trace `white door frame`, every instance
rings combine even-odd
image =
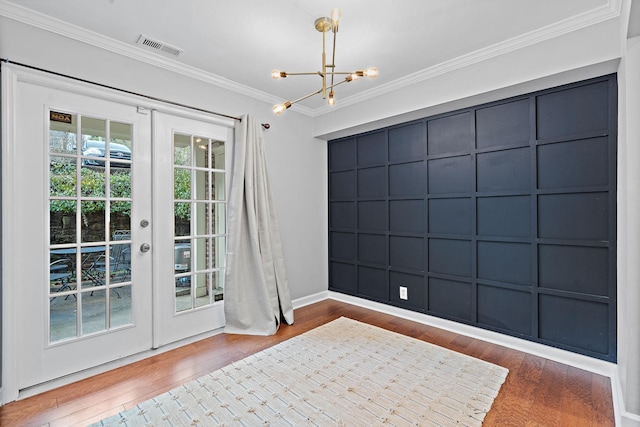
[[[19,396],[19,386],[18,369],[19,359],[18,344],[20,337],[20,330],[17,326],[18,308],[14,302],[18,296],[15,285],[20,276],[19,261],[10,249],[18,237],[12,227],[20,213],[11,204],[10,195],[23,188],[16,178],[11,167],[15,159],[15,153],[13,147],[16,143],[17,117],[16,107],[18,100],[16,94],[19,81],[93,97],[128,105],[137,106],[144,109],[161,111],[185,117],[197,118],[228,127],[231,133],[235,123],[233,119],[228,119],[202,113],[194,113],[189,110],[138,96],[132,95],[86,83],[59,77],[46,73],[11,64],[2,63],[2,105],[2,202],[2,326],[2,380],[0,392],[0,405],[16,400]]]

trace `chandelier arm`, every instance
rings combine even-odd
[[[287,77],[288,76],[305,75],[318,75],[322,76],[323,73],[320,71],[317,71],[313,72],[286,72]],[[326,72],[327,75],[346,75],[353,74],[357,73],[357,69],[356,71],[334,71]],[[327,68],[331,68],[331,66],[327,65]]]
[[[315,72],[294,72],[296,73],[286,72],[287,77],[288,76],[303,75],[318,75],[322,76],[322,72],[321,71],[317,71]]]
[[[294,104],[298,102],[308,98],[314,95],[321,93],[323,89],[322,88],[316,91],[299,98],[293,101],[290,101],[290,104]]]
[[[337,32],[337,24],[333,26],[333,38],[332,57],[332,61],[330,65],[330,66],[332,70],[331,75],[331,87],[333,87],[334,86],[335,64],[336,44]],[[325,68],[325,73],[327,72]]]
[[[346,79],[345,80],[341,80],[341,81],[332,85],[328,87],[326,88],[328,89],[333,89],[335,87],[344,83],[347,83],[351,81]]]
[[[322,88],[321,90],[322,94],[322,98],[325,99],[327,94],[326,93],[327,84],[326,79],[327,74],[326,51],[326,46],[325,48],[326,40],[326,32],[322,30],[322,54],[321,58],[322,66],[322,75],[321,73],[322,81]]]

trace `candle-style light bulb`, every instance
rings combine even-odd
[[[271,75],[272,78],[275,79],[283,78],[287,77],[287,73],[283,71],[276,70],[272,70]]]
[[[338,24],[342,16],[342,12],[341,9],[337,8],[333,8],[332,10],[331,8],[330,16],[329,16],[333,24],[336,25]]]
[[[365,72],[366,77],[375,78],[378,76],[378,69],[375,67],[369,67]]]
[[[287,109],[291,107],[291,102],[287,101],[286,102],[282,104],[278,104],[274,105],[272,110],[274,114],[279,115],[285,111]]]

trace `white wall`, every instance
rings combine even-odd
[[[620,82],[621,96],[619,102],[619,111],[620,115],[619,132],[618,178],[619,182],[618,207],[618,341],[618,372],[620,380],[620,389],[624,402],[623,426],[640,426],[640,262],[640,196],[638,192],[640,155],[640,36],[627,40],[627,50],[620,69]]]
[[[296,300],[328,289],[328,251],[327,168],[327,145],[324,141],[310,138],[310,118],[297,115],[289,115],[289,111],[282,116],[266,118],[273,125],[267,132],[269,169],[282,234],[285,259],[287,263],[292,299]]]
[[[312,119],[291,111],[285,116],[276,119],[271,112],[272,105],[210,84],[198,79],[187,77],[107,51],[5,18],[0,16],[0,57],[14,61],[114,87],[234,116],[250,114],[262,123],[269,122],[272,128],[265,133],[271,179],[281,231],[291,295],[295,299],[327,290],[327,226],[326,203],[327,192],[326,169],[326,144],[311,136]],[[227,58],[210,58],[213,61]]]

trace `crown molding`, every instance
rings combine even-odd
[[[419,71],[385,84],[358,93],[340,100],[340,103],[331,107],[327,105],[313,110],[313,117],[317,117],[342,108],[360,103],[368,100],[415,84],[458,69],[462,68],[535,44],[611,19],[617,18],[621,13],[621,0],[609,0],[608,4],[583,13],[504,41]]]
[[[4,0],[0,0],[0,15],[19,22],[112,52],[127,57],[223,88],[255,99],[271,103],[280,102],[279,97],[263,92],[212,73],[208,73],[196,68],[142,49],[137,47],[105,36],[92,31],[43,14],[24,7]],[[307,115],[312,110],[307,109]]]
[[[332,107],[326,106],[313,109],[294,103],[292,110],[310,117],[315,117],[371,99],[467,66],[587,27],[620,16],[622,0],[610,0],[605,5],[547,26],[419,71],[393,81],[342,99],[339,104]],[[276,96],[178,62],[99,34],[4,0],[0,0],[0,15],[84,43],[192,78],[268,103],[278,103],[282,100]]]

